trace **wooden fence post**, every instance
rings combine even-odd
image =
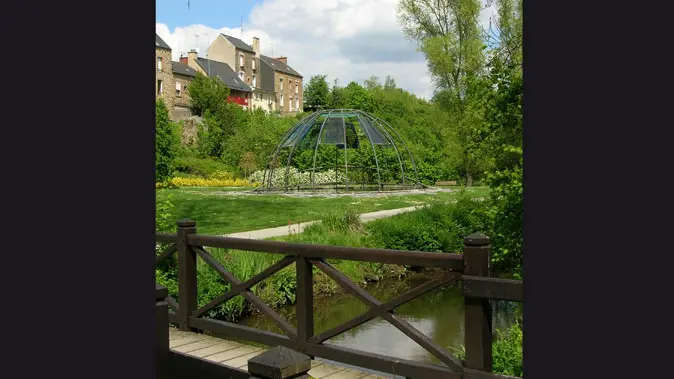
[[[168,292],[166,288],[156,284],[155,326],[156,342],[156,378],[166,378],[168,374],[169,336],[168,303],[165,300],[168,295]]]
[[[197,230],[195,221],[188,219],[184,219],[177,222],[177,236],[179,280],[179,305],[178,313],[179,329],[185,331],[190,331],[189,319],[192,314],[197,308],[198,293],[197,292],[197,268],[196,253],[187,245],[187,236],[190,234],[196,234]]]
[[[298,346],[303,346],[307,343],[309,338],[313,337],[314,333],[313,306],[313,267],[306,257],[298,256],[296,260],[297,294],[296,310],[297,320],[297,338]]]
[[[477,298],[466,296],[465,300],[465,367],[490,372],[492,371],[492,313],[489,299]],[[474,233],[464,238],[464,275],[490,277],[490,257],[491,247],[489,237],[479,233]]]
[[[311,358],[303,354],[282,346],[277,346],[259,355],[248,360],[248,370],[251,375],[250,379],[307,379],[311,366]]]

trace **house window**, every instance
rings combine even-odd
[[[162,57],[157,57],[157,71],[160,72],[162,71]]]
[[[162,80],[158,80],[157,83],[157,94],[160,95],[163,93],[163,84]]]
[[[280,90],[283,90],[283,78],[280,78]]]
[[[180,82],[176,82],[176,96],[181,96],[181,84]]]
[[[298,94],[298,90],[299,86],[298,87],[298,83],[296,80],[295,85],[295,93]]]
[[[295,111],[299,111],[299,97],[296,97],[295,100]]]
[[[284,103],[284,94],[281,94],[280,100],[280,104],[281,108],[283,107]]]
[[[245,55],[241,54],[239,56],[240,63],[240,67],[244,67],[245,59],[244,61],[244,56]]]
[[[252,78],[252,85],[253,87],[257,87],[256,84],[256,75],[253,75]]]
[[[240,71],[239,74],[240,79],[243,81],[244,79],[244,72],[242,71]]]
[[[252,59],[252,69],[255,70],[256,68],[256,60],[254,59]]]

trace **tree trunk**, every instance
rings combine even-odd
[[[466,175],[467,179],[466,184],[467,187],[471,187],[473,184],[473,177],[471,172],[467,172]]]

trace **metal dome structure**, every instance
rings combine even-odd
[[[256,191],[344,191],[390,191],[423,188],[419,181],[416,167],[413,157],[403,140],[390,124],[366,112],[352,109],[333,109],[314,112],[294,125],[283,137],[271,155],[264,174],[263,183]]]

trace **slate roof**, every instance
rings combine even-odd
[[[225,86],[231,89],[247,92],[252,92],[252,89],[242,81],[234,71],[225,63],[198,57],[197,62],[202,69],[211,77],[219,78],[220,80],[224,82]],[[210,62],[210,74],[209,71],[209,60]]]
[[[225,38],[237,48],[242,50],[247,51],[254,53],[253,47],[247,44],[241,40],[237,38],[223,34],[220,34]]]
[[[266,92],[273,93],[275,92],[274,79],[274,69],[268,64],[264,60],[260,59],[260,62],[261,90]]]
[[[197,72],[196,70],[181,62],[172,61],[172,70],[174,74],[179,74],[187,76],[196,77]]]
[[[261,55],[261,60],[263,60],[271,66],[275,70],[302,78],[302,75],[283,62],[281,61],[267,56]]]
[[[156,47],[168,50],[171,50],[170,46],[157,34],[156,35]]]

